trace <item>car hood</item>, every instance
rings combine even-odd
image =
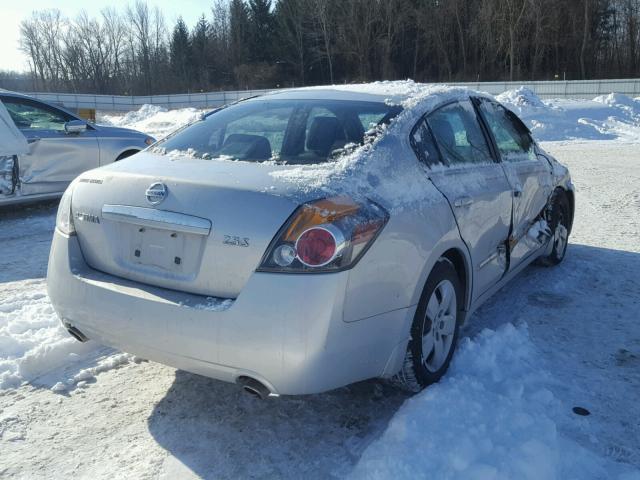
[[[125,134],[129,136],[133,136],[150,137],[147,135],[142,132],[132,129],[120,127],[98,124],[93,125],[101,132],[106,132],[116,134]]]

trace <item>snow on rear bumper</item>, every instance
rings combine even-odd
[[[204,297],[144,285],[101,273],[86,266],[76,237],[67,237],[55,230],[48,270],[48,290],[51,301],[59,316],[79,329],[91,339],[149,359],[185,370],[230,382],[244,375],[257,378],[277,394],[306,394],[324,391],[365,379],[389,374],[387,362],[397,363],[398,344],[402,344],[413,309],[400,309],[353,322],[343,322],[343,303],[348,283],[348,272],[318,275],[253,274],[238,298],[227,308],[203,309]]]

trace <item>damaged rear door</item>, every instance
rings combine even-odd
[[[492,156],[487,139],[481,128],[476,112],[470,100],[448,103],[433,111],[422,120],[412,132],[412,143],[421,158],[429,167],[429,178],[450,204],[462,238],[469,249],[473,265],[473,299],[477,298],[498,282],[506,272],[507,264],[505,243],[509,235],[511,218],[511,189],[501,165]]]
[[[26,138],[29,145],[28,152],[19,158],[19,169],[18,182],[21,195],[45,194],[63,192],[71,181],[82,172],[99,166],[99,146],[94,130],[88,125],[85,131],[67,132],[66,123],[79,120],[63,111],[33,100],[20,97],[4,96],[0,98],[8,111],[14,123]]]
[[[513,205],[513,213],[511,234],[509,239],[510,257],[510,268],[515,268],[531,254],[541,247],[548,238],[539,228],[532,228],[539,219],[552,192],[552,186],[550,164],[536,155],[534,142],[528,129],[515,114],[496,102],[477,97],[476,102],[483,118],[490,132],[512,189]]]

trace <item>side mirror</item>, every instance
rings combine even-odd
[[[87,130],[87,126],[86,123],[80,120],[73,120],[65,123],[64,126],[65,132],[68,134],[78,134],[83,132]]]

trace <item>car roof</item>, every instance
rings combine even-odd
[[[30,96],[13,91],[2,89],[0,89],[0,95],[5,96],[9,96],[13,97],[29,99],[36,100],[34,97],[30,97]]]
[[[275,91],[256,98],[257,99],[267,99],[300,100],[311,100],[315,99],[330,100],[355,101],[381,103],[385,103],[389,98],[389,96],[380,94],[363,91],[351,91],[328,87],[320,88],[306,88],[290,89],[279,91]]]
[[[409,108],[428,99],[439,102],[471,95],[484,96],[486,95],[464,87],[435,84],[416,83],[410,80],[403,81],[387,81],[359,84],[352,84],[325,86],[297,88],[273,91],[264,95],[255,98],[252,100],[270,99],[311,100],[316,99],[346,101],[359,101],[401,105],[405,108]]]

